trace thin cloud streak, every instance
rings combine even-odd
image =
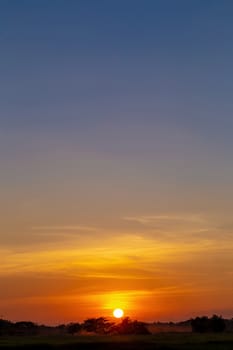
[[[79,225],[65,225],[63,226],[36,226],[32,227],[32,230],[39,231],[44,231],[55,230],[60,231],[58,230],[65,231],[76,231],[80,230],[85,231],[95,231],[98,229],[95,227]]]
[[[202,224],[206,223],[205,219],[199,215],[194,214],[186,215],[188,214],[180,215],[171,214],[166,214],[164,215],[148,215],[130,216],[124,217],[124,220],[128,221],[139,222],[137,223],[148,225],[146,224],[151,224],[159,222],[164,222],[168,221],[181,222],[197,223]]]

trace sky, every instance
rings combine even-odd
[[[114,308],[121,307],[130,318],[148,321],[169,321],[216,313],[228,317],[233,317],[233,222],[232,218],[233,192],[232,182],[233,176],[233,104],[232,100],[233,82],[233,21],[233,3],[229,0],[116,0],[22,0],[0,0],[0,255],[0,317],[12,320],[29,320],[51,324],[82,320],[89,317],[111,316]]]

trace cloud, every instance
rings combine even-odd
[[[173,238],[176,240],[182,239],[180,240],[195,238],[201,239],[203,237],[207,238],[207,236],[210,236],[217,231],[216,224],[203,216],[199,214],[185,214],[173,214],[151,215],[128,216],[123,219],[129,222],[136,230],[136,228],[141,230],[143,226],[144,235],[153,235],[156,239],[169,238]]]
[[[205,221],[200,215],[191,214],[187,215],[188,214],[180,215],[171,214],[167,214],[163,215],[147,215],[135,216],[125,217],[124,219],[128,221],[131,221],[136,222],[145,225],[151,225],[159,223],[169,222],[178,223],[197,223],[202,224],[206,223],[206,219]]]
[[[94,226],[82,225],[42,225],[38,226],[26,227],[18,225],[18,227],[1,227],[2,235],[1,233],[0,242],[2,246],[7,247],[14,250],[22,250],[35,249],[35,250],[48,248],[49,249],[54,245],[64,244],[69,246],[70,242],[75,242],[77,243],[77,239],[80,242],[84,240],[86,236],[92,236],[93,238],[101,233],[100,229]]]
[[[65,225],[63,226],[56,225],[52,226],[36,226],[32,227],[32,230],[37,231],[81,231],[79,230],[86,231],[96,231],[97,229],[96,227],[80,225]]]

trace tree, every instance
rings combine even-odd
[[[222,332],[226,329],[226,325],[224,320],[221,316],[213,315],[211,319],[210,320],[211,324],[211,328],[213,332]]]
[[[13,331],[13,326],[14,324],[10,321],[2,319],[0,319],[0,335],[11,335]]]
[[[19,321],[14,324],[15,332],[22,335],[22,334],[33,335],[37,334],[38,329],[38,325],[37,324],[30,321]]]
[[[98,318],[92,318],[85,320],[83,324],[82,323],[82,328],[88,332],[92,332],[100,334],[105,334],[109,333],[111,328],[113,325],[113,323],[109,322],[106,318],[102,317]]]
[[[226,326],[225,322],[222,318],[221,316],[213,315],[210,319],[206,316],[200,317],[195,317],[197,318],[191,320],[191,324],[193,332],[198,332],[202,333],[211,332],[222,332],[225,330]]]
[[[145,323],[137,321],[138,320],[132,321],[129,317],[125,317],[119,324],[114,327],[114,329],[115,333],[122,334],[150,334],[149,330],[147,328]]]
[[[71,323],[67,325],[67,332],[70,334],[74,335],[76,333],[80,332],[81,328],[81,325],[78,323]]]
[[[203,316],[201,317],[196,317],[196,318],[191,320],[191,324],[193,332],[204,333],[210,331],[209,326],[209,320],[207,316]]]

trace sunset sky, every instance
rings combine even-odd
[[[233,317],[233,135],[233,2],[225,0],[25,0],[0,0],[0,7],[0,286],[0,317],[12,320],[29,320],[51,324],[82,320],[88,317],[111,316],[113,308],[120,307],[132,318],[148,321],[183,320],[199,315],[216,313],[228,317]]]

